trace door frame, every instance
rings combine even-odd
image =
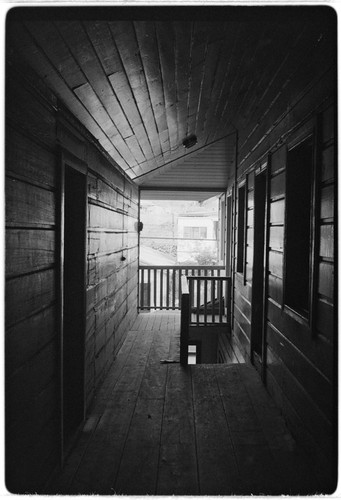
[[[88,186],[87,180],[88,168],[87,163],[75,156],[63,147],[60,147],[59,158],[60,171],[59,198],[59,218],[58,222],[59,230],[58,238],[59,252],[59,264],[57,284],[58,288],[57,292],[59,307],[59,337],[60,341],[59,348],[59,366],[60,388],[59,392],[60,404],[60,455],[61,465],[63,465],[69,448],[72,443],[65,443],[64,426],[64,420],[65,416],[64,405],[64,277],[65,255],[64,232],[65,234],[65,177],[66,169],[72,169],[82,174],[85,178],[84,201],[84,216],[85,220],[84,243],[84,278],[82,299],[83,305],[83,314],[82,323],[84,326],[84,346],[82,355],[83,357],[83,380],[82,405],[83,421],[85,418],[86,407],[85,386],[85,336],[86,314],[86,295],[87,263],[86,259],[88,251],[87,245],[88,209],[88,198],[87,194]]]
[[[252,296],[251,336],[250,349],[250,358],[252,363],[259,371],[262,379],[265,384],[266,372],[266,322],[267,312],[268,278],[268,259],[269,255],[268,251],[269,245],[269,196],[270,174],[270,166],[269,157],[267,160],[261,164],[262,165],[255,170],[255,176],[254,187],[255,191],[254,202],[254,217],[256,212],[256,181],[258,176],[263,175],[265,176],[264,209],[264,231],[263,254],[263,271],[261,276],[262,286],[261,322],[260,329],[261,329],[260,348],[261,353],[259,357],[259,363],[256,359],[254,347],[253,327],[254,311],[254,297]],[[255,250],[255,240],[256,236],[255,225],[255,217],[254,220],[254,252]],[[255,266],[256,259],[253,257],[253,275],[254,277]],[[254,278],[252,276],[252,283],[254,283]],[[252,294],[254,293],[254,289],[252,287]]]

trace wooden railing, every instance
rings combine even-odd
[[[213,276],[208,277],[202,276],[182,276],[181,310],[180,352],[180,362],[183,366],[187,366],[188,362],[188,350],[190,334],[190,329],[194,327],[199,327],[201,331],[209,335],[213,326],[217,333],[217,328],[229,328],[231,319],[231,277]]]
[[[189,286],[190,316],[190,324],[193,326],[199,326],[220,325],[228,323],[230,319],[231,285],[231,278],[219,276],[204,277],[200,276],[190,276],[188,279]]]
[[[145,310],[180,309],[181,305],[181,293],[182,289],[181,280],[183,275],[190,277],[194,276],[199,277],[219,277],[224,275],[225,271],[224,266],[144,266],[139,266],[139,310]]]

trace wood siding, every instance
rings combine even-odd
[[[335,400],[336,372],[334,313],[334,255],[335,129],[334,105],[335,79],[334,56],[330,34],[310,50],[309,60],[303,60],[298,53],[290,58],[292,77],[288,88],[284,89],[269,106],[259,106],[255,121],[243,130],[239,139],[238,186],[245,180],[247,185],[246,220],[245,269],[243,273],[234,273],[234,291],[233,332],[245,357],[251,358],[251,354],[253,225],[253,188],[254,176],[261,162],[265,162],[269,168],[268,209],[267,284],[265,334],[265,379],[268,389],[283,412],[294,434],[316,458],[318,473],[323,481],[331,483],[335,468]],[[287,149],[289,141],[302,130],[302,139],[310,127],[314,129],[316,148],[316,192],[315,225],[313,229],[315,236],[315,262],[312,269],[313,303],[310,324],[284,307],[285,225],[286,175]],[[272,91],[270,85],[267,92],[269,100]],[[235,257],[237,241],[234,237],[234,253]],[[238,230],[235,224],[234,236]]]
[[[94,144],[90,136],[76,122],[70,123],[68,114],[58,109],[58,101],[29,70],[23,77],[24,66],[11,66],[7,70],[6,147],[6,296],[5,311],[6,333],[5,345],[6,363],[6,483],[11,492],[39,491],[60,459],[60,385],[59,274],[59,249],[61,149],[72,154],[73,162],[86,165],[88,185],[87,289],[86,346],[85,354],[86,406],[90,405],[95,393],[113,361],[137,312],[137,238],[138,190]]]
[[[138,192],[136,187],[119,173],[114,171],[111,165],[92,147],[88,152],[88,232],[87,281],[87,312],[86,357],[87,363],[86,394],[87,402],[91,401],[99,382],[104,378],[114,358],[124,339],[126,332],[137,314],[137,290],[138,256],[137,244]]]
[[[46,477],[58,460],[59,446],[59,389],[58,364],[59,341],[57,324],[58,316],[56,272],[58,267],[56,248],[57,210],[57,177],[58,157],[55,150],[56,138],[56,119],[53,109],[55,102],[53,98],[45,101],[29,87],[20,85],[18,74],[8,71],[6,108],[7,122],[6,145],[6,291],[5,314],[6,331],[5,342],[6,368],[5,378],[6,384],[5,396],[6,418],[6,447],[7,487],[14,491],[23,492],[35,487],[41,478]]]

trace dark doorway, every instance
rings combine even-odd
[[[65,169],[64,222],[64,273],[63,286],[64,294],[63,307],[64,311],[63,320],[62,370],[63,380],[62,389],[63,395],[63,443],[67,447],[71,439],[84,417],[84,354],[85,332],[85,307],[86,245],[86,192],[87,184],[85,175],[66,165]]]
[[[252,312],[251,359],[258,369],[262,361],[263,327],[263,312],[264,300],[263,296],[264,288],[264,254],[265,232],[266,185],[266,173],[263,172],[255,176],[254,223],[254,250],[253,267],[252,290]]]

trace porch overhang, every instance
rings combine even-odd
[[[198,188],[190,190],[185,188],[182,189],[178,187],[170,187],[169,189],[155,188],[140,188],[140,200],[177,200],[200,201],[204,201],[218,195],[222,194],[225,189],[216,189],[214,188],[205,190]]]

